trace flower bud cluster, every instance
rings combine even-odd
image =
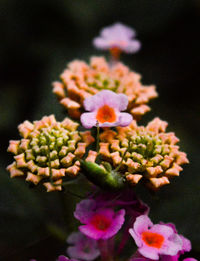
[[[32,122],[26,121],[18,126],[18,128],[22,138],[21,140],[11,140],[8,149],[9,153],[10,152],[16,155],[14,157],[15,161],[7,167],[11,177],[22,176],[26,176],[26,181],[34,183],[36,186],[42,179],[44,185],[47,189],[47,191],[62,190],[62,181],[65,176],[73,177],[77,175],[80,169],[79,163],[76,159],[76,157],[81,158],[85,153],[87,146],[94,140],[89,131],[81,132],[77,131],[78,126],[79,124],[67,118],[61,122],[57,122],[54,115],[44,117],[39,121]]]
[[[118,93],[122,93],[127,95],[129,101],[128,110],[135,118],[137,118],[149,111],[150,107],[146,105],[150,99],[157,97],[157,94],[153,85],[149,86],[143,86],[141,82],[141,76],[133,71],[130,71],[128,67],[121,63],[117,63],[112,66],[109,65],[103,57],[92,57],[89,65],[82,61],[77,60],[70,63],[61,75],[62,82],[54,82],[53,87],[54,85],[53,91],[59,99],[61,104],[68,110],[69,114],[72,118],[79,118],[83,110],[83,103],[84,99],[96,94],[102,90],[109,90]]]
[[[135,185],[142,179],[150,188],[155,190],[164,185],[169,183],[169,178],[175,176],[179,176],[179,173],[182,169],[180,165],[188,162],[188,160],[185,153],[180,151],[178,146],[176,144],[179,140],[173,132],[166,133],[165,130],[168,122],[162,121],[158,118],[153,119],[146,127],[142,126],[138,126],[134,120],[128,127],[117,127],[115,131],[108,129],[102,132],[100,136],[100,150],[99,152],[103,159],[103,161],[107,161],[111,163],[113,167],[117,167],[120,165],[121,174],[125,173],[125,177],[128,183]]]

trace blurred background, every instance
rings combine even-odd
[[[27,119],[31,121],[38,120],[43,116],[54,113],[59,121],[67,115],[52,93],[52,82],[58,79],[60,74],[68,62],[76,58],[82,59],[87,61],[91,55],[108,55],[94,49],[91,42],[93,37],[97,36],[101,28],[118,21],[135,28],[142,43],[142,48],[136,55],[122,56],[122,60],[134,70],[142,74],[144,84],[155,84],[160,97],[151,102],[152,111],[143,117],[141,124],[146,123],[156,116],[169,122],[168,131],[175,131],[180,140],[181,149],[187,152],[190,162],[184,169],[179,178],[175,178],[170,185],[163,188],[153,198],[146,189],[137,189],[144,201],[150,204],[151,208],[150,215],[154,222],[162,221],[175,223],[179,232],[191,239],[193,246],[190,256],[198,258],[200,251],[200,162],[199,143],[200,123],[199,119],[200,111],[199,93],[200,59],[200,0],[167,0],[163,1],[135,0],[130,1],[110,0],[93,1],[69,0],[0,0],[0,108],[0,172],[0,261],[26,261],[33,257],[40,261],[53,261],[60,254],[65,254],[65,235],[72,230],[75,224],[73,218],[74,203],[78,199],[66,193],[64,198],[58,193],[44,193],[44,188],[31,188],[22,180],[11,180],[5,167],[12,162],[12,156],[6,152],[9,139],[19,139],[17,125]]]

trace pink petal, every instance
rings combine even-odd
[[[120,210],[116,213],[115,214],[115,218],[114,218],[110,227],[105,233],[102,237],[102,239],[107,239],[115,235],[121,228],[124,223],[125,219],[124,217],[125,215],[125,211],[126,210],[122,209]]]
[[[67,239],[67,243],[72,244],[74,244],[79,241],[83,238],[83,235],[79,232],[75,232],[71,233]]]
[[[100,92],[95,95],[89,97],[84,100],[84,107],[86,111],[94,111],[103,106],[104,104],[104,99],[103,101],[102,97],[103,99],[102,94],[103,91]]]
[[[142,247],[143,243],[143,242],[140,235],[136,234],[134,230],[135,229],[130,228],[129,231],[130,235],[132,236],[135,241],[135,242],[138,247]]]
[[[128,42],[127,45],[121,47],[122,50],[127,53],[134,53],[140,50],[141,46],[141,45],[140,41],[136,40],[132,40]]]
[[[93,128],[92,127],[97,125],[96,114],[95,112],[91,112],[89,113],[83,113],[80,118],[80,120],[83,126],[87,129]]]
[[[82,222],[83,223],[87,224],[91,218],[91,217],[94,213],[94,210],[96,206],[96,204],[95,200],[89,199],[85,199],[87,200],[82,200],[81,202],[76,205],[76,209],[74,213],[75,218]]]
[[[182,248],[182,241],[179,235],[178,234],[174,234],[173,237],[173,239],[167,240],[166,241],[159,251],[160,254],[168,255],[173,256],[177,255],[178,253]]]
[[[158,252],[156,248],[149,247],[145,245],[144,246],[138,249],[138,250],[140,253],[141,254],[145,257],[149,258],[153,260],[159,260],[159,257]]]
[[[184,252],[189,252],[191,249],[191,244],[190,240],[189,240],[183,236],[181,234],[180,236],[181,238],[183,243],[182,250]]]
[[[136,34],[134,30],[131,27],[123,25],[122,23],[116,23],[112,25],[104,28],[100,33],[100,35],[106,38],[112,37],[111,36],[116,38],[117,39],[123,39],[124,37],[129,38],[131,38],[135,36]]]
[[[132,115],[128,113],[120,113],[119,116],[119,126],[124,127],[128,126],[132,121],[133,119]]]
[[[129,232],[135,241],[135,242],[138,247],[142,247],[143,243],[141,236],[142,232],[147,231],[148,231],[149,227],[153,226],[153,224],[147,215],[142,215],[138,217],[137,217],[135,222],[133,226],[133,229],[129,229]]]
[[[105,50],[109,49],[110,47],[109,41],[105,39],[100,37],[96,37],[95,39],[94,37],[93,44],[93,45],[97,48]]]
[[[142,215],[138,217],[137,217],[133,228],[135,232],[137,235],[141,235],[142,233],[143,232],[148,230],[150,226],[151,228],[153,225],[153,224],[150,219],[147,215]]]
[[[100,231],[96,229],[95,228],[95,227],[89,224],[87,225],[85,225],[79,226],[79,230],[85,235],[91,238],[96,240],[101,239],[105,232],[104,231]]]
[[[107,105],[119,111],[124,110],[127,108],[128,102],[128,97],[124,94],[117,94],[109,90],[102,90],[102,91],[93,96],[93,97],[95,96],[99,98],[102,102],[100,106],[96,103],[95,108],[96,110],[101,107],[101,106],[106,104]]]
[[[164,238],[168,239],[170,236],[174,234],[174,232],[172,228],[166,225],[155,224],[157,225],[153,225],[153,226],[150,230],[151,232],[160,234],[164,236]]]

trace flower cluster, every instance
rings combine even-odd
[[[141,76],[130,69],[122,63],[117,61],[121,52],[133,53],[139,50],[141,44],[135,38],[135,30],[118,23],[102,30],[99,37],[95,38],[93,42],[97,48],[110,51],[112,55],[111,61],[107,62],[104,57],[92,57],[89,64],[78,60],[71,62],[61,75],[61,82],[54,82],[53,92],[57,95],[60,102],[68,111],[70,117],[79,121],[85,129],[91,129],[91,131],[78,131],[79,124],[68,118],[58,123],[53,115],[43,117],[40,121],[30,122],[26,121],[18,126],[22,140],[11,140],[8,151],[14,154],[14,162],[7,167],[11,177],[22,176],[28,181],[36,185],[41,182],[48,191],[61,191],[65,181],[71,184],[70,178],[76,177],[81,172],[86,177],[90,190],[86,192],[88,196],[77,203],[73,216],[80,222],[77,232],[71,233],[67,240],[67,257],[63,255],[59,256],[57,261],[91,261],[99,259],[106,261],[122,260],[133,261],[178,261],[184,253],[191,251],[191,242],[186,238],[178,233],[173,223],[165,223],[153,224],[148,216],[150,208],[136,197],[133,186],[141,181],[151,189],[157,190],[162,186],[170,183],[170,178],[178,175],[182,169],[181,165],[189,162],[186,153],[179,150],[178,139],[173,132],[166,132],[168,123],[159,119],[155,118],[145,126],[139,126],[137,120],[151,108],[146,104],[152,99],[158,96],[154,86],[143,86],[141,82]],[[127,242],[132,247],[130,253],[125,253]],[[186,258],[185,261],[198,261],[192,258]]]
[[[153,85],[149,86],[143,86],[140,80],[142,76],[128,69],[128,67],[121,63],[110,66],[103,57],[92,57],[89,65],[82,61],[77,60],[70,63],[61,75],[62,82],[54,82],[53,86],[53,91],[57,96],[63,106],[67,109],[70,117],[78,119],[83,111],[83,104],[85,99],[94,95],[103,90],[109,90],[118,93],[122,93],[128,96],[128,106],[127,110],[136,118],[140,117],[151,109],[147,104],[151,99],[157,97],[157,94]]]
[[[188,162],[188,160],[185,153],[180,151],[178,146],[176,145],[179,140],[173,132],[165,132],[168,123],[157,118],[153,119],[146,127],[142,126],[138,126],[134,120],[127,128],[117,127],[116,131],[108,129],[104,130],[100,135],[100,142],[99,144],[100,148],[99,153],[104,161],[110,162],[113,167],[118,167],[120,164],[120,170],[124,174],[128,183],[135,185],[142,179],[150,188],[157,189],[161,186],[169,183],[169,178],[175,176],[179,176],[179,172],[183,169],[179,166]]]
[[[87,146],[94,141],[94,139],[89,131],[81,132],[77,131],[78,124],[67,118],[61,122],[57,122],[54,115],[44,117],[39,121],[32,122],[26,121],[18,126],[18,128],[22,138],[21,140],[11,140],[8,149],[8,151],[14,154],[15,161],[7,167],[12,178],[18,176],[26,176],[26,181],[31,182],[37,185],[41,180],[46,181],[43,183],[47,190],[48,191],[62,190],[62,179],[66,176],[73,177],[77,175],[80,169],[79,163],[76,159],[76,157],[82,157],[85,153]]]

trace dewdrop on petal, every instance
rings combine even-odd
[[[19,125],[18,129],[22,138],[21,140],[11,140],[8,149],[8,151],[14,154],[14,162],[7,167],[7,169],[10,173],[11,178],[19,176],[25,176],[27,182],[32,182],[35,186],[42,181],[48,192],[49,191],[58,191],[62,190],[62,182],[64,177],[74,177],[79,173],[80,167],[80,163],[76,159],[76,157],[81,158],[85,153],[87,146],[94,141],[94,139],[89,131],[81,132],[77,131],[79,124],[67,118],[58,123],[53,115],[43,117],[40,121],[31,122],[27,121]]]
[[[118,94],[120,93],[125,94],[128,98],[128,103],[127,112],[131,113],[135,119],[139,119],[144,114],[150,110],[150,107],[146,104],[153,98],[157,97],[157,93],[154,85],[148,86],[141,85],[141,76],[130,69],[122,63],[118,63],[112,66],[108,64],[104,57],[92,57],[89,64],[82,61],[76,60],[68,64],[68,66],[61,75],[61,82],[53,82],[53,91],[57,96],[60,102],[68,111],[71,118],[78,119],[84,110],[84,100],[94,95],[103,90],[108,90]]]
[[[119,167],[118,172],[122,175],[128,184],[135,185],[142,180],[150,189],[157,190],[162,186],[170,183],[170,177],[179,176],[179,173],[182,169],[181,165],[189,162],[185,153],[180,151],[178,146],[176,145],[179,140],[173,132],[165,132],[168,123],[157,118],[153,119],[146,127],[142,126],[138,126],[134,120],[128,127],[117,127],[116,131],[108,130],[103,131],[100,135],[100,142],[99,144],[100,148],[99,153],[102,158],[102,161],[107,162],[112,165],[112,169]]]

